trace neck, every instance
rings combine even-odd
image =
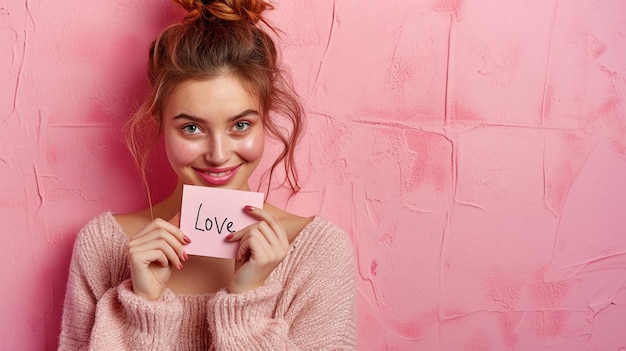
[[[179,182],[173,192],[166,198],[160,202],[153,206],[153,218],[161,218],[166,220],[170,219],[180,212],[182,199],[182,183]]]

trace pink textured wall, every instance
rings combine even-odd
[[[285,31],[280,43],[309,115],[308,135],[301,145],[300,163],[306,186],[287,208],[306,214],[321,214],[347,229],[355,242],[360,276],[358,287],[361,350],[623,350],[626,345],[626,5],[623,0],[537,0],[515,1],[487,0],[295,1],[279,0],[271,20]],[[0,221],[2,286],[0,336],[3,350],[35,350],[55,348],[71,246],[78,229],[91,217],[107,209],[122,212],[143,206],[142,191],[121,141],[119,128],[146,87],[144,73],[147,48],[155,33],[180,15],[168,1],[72,1],[0,0]],[[153,174],[157,198],[167,192],[172,177]],[[275,192],[273,199],[280,203],[284,195]]]

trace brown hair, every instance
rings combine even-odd
[[[278,63],[277,52],[274,42],[261,25],[272,31],[277,32],[262,16],[263,11],[274,8],[264,0],[173,0],[186,10],[187,14],[181,23],[172,25],[163,30],[151,46],[148,73],[151,87],[146,98],[137,111],[125,125],[126,143],[146,185],[146,167],[150,150],[161,131],[165,100],[181,82],[189,80],[206,79],[229,73],[237,76],[248,90],[258,98],[265,128],[269,134],[282,144],[283,149],[270,168],[267,190],[269,191],[275,169],[282,161],[285,172],[285,181],[294,193],[300,190],[299,182],[294,160],[294,149],[302,131],[303,108]],[[285,119],[290,126],[286,127],[276,122],[276,116]],[[270,116],[269,111],[277,112]]]

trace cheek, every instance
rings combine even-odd
[[[167,138],[165,143],[166,151],[167,156],[169,161],[172,166],[176,166],[187,165],[191,163],[202,153],[200,146],[190,141],[178,138]]]
[[[249,162],[253,162],[257,161],[262,157],[264,149],[265,144],[264,139],[264,133],[257,133],[254,135],[252,135],[248,138],[243,139],[239,141],[238,149],[238,153],[241,157]]]

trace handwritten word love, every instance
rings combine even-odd
[[[220,226],[220,222],[216,216],[212,217],[204,217],[203,215],[204,221],[204,226],[199,228],[199,222],[201,223],[200,217],[201,209],[203,204],[201,203],[198,208],[197,214],[195,222],[195,229],[202,231],[211,231],[215,226],[216,232],[217,230],[218,235],[221,234],[225,226],[228,233],[233,233],[236,231],[231,228],[234,224],[231,220],[230,222],[227,216],[222,220]]]

